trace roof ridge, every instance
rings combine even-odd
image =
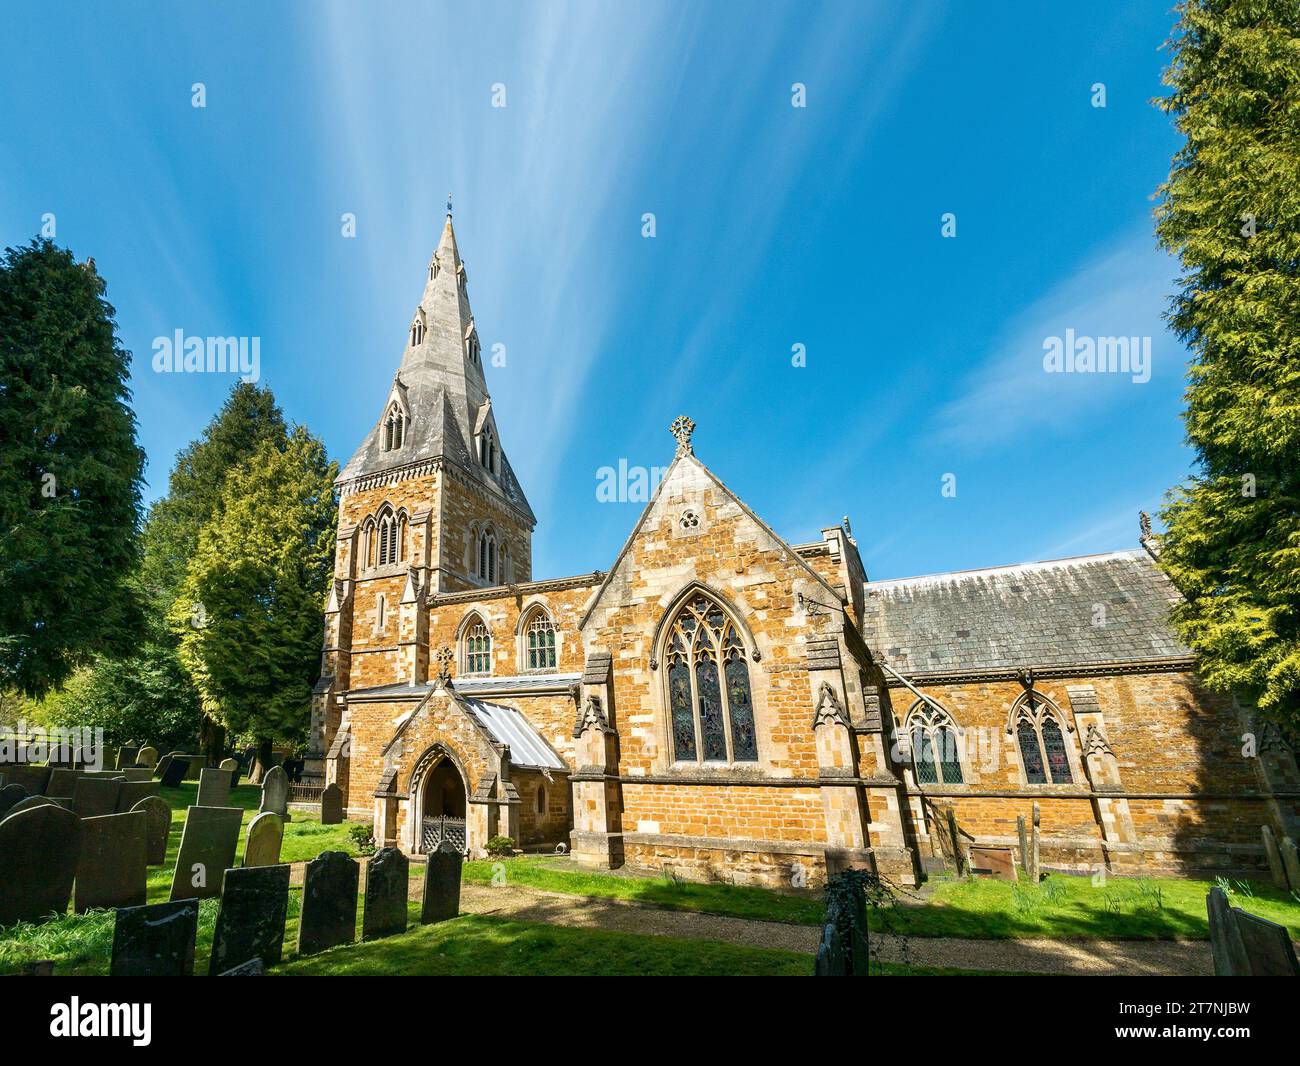
[[[887,585],[900,585],[912,582],[929,581],[943,578],[1028,570],[1111,559],[1150,557],[1142,548],[1114,550],[1115,551],[1024,562],[933,573],[896,578],[869,581],[866,585],[867,591]]]

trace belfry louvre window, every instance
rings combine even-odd
[[[497,548],[495,536],[490,532],[485,531],[480,535],[478,553],[478,576],[491,584],[495,584],[497,579]]]
[[[390,451],[402,447],[404,435],[405,419],[400,409],[395,405],[390,409],[385,421],[383,432],[384,451]]]
[[[755,762],[758,758],[751,688],[745,649],[734,623],[722,607],[702,594],[691,598],[671,623],[665,652],[666,678],[675,759],[680,762]]]
[[[526,633],[527,670],[552,670],[556,668],[557,661],[556,650],[556,634],[554,624],[545,611],[539,609],[534,613],[529,622]]]
[[[963,784],[963,776],[959,753],[959,734],[950,716],[939,708],[919,702],[907,717],[907,727],[911,742],[913,765],[918,784]]]
[[[1015,728],[1027,782],[1031,784],[1069,784],[1073,782],[1065,736],[1055,713],[1050,707],[1031,695],[1018,712]]]
[[[375,565],[377,555],[377,564],[381,566],[393,564],[405,558],[406,519],[404,514],[396,516],[388,512],[382,516],[370,536],[377,541],[377,553],[371,552],[371,565]]]
[[[469,627],[465,635],[464,653],[465,669],[466,674],[488,674],[491,669],[491,637],[485,625],[479,621]]]

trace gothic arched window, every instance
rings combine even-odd
[[[490,426],[485,426],[480,437],[480,464],[491,473],[495,474],[497,470],[497,447],[494,434]]]
[[[917,782],[921,784],[963,784],[963,778],[959,748],[960,736],[950,714],[934,706],[919,701],[910,711],[906,720],[906,729],[911,740],[912,758]]]
[[[410,343],[412,347],[420,345],[423,341],[425,334],[425,326],[423,322],[418,318],[413,322],[410,333]]]
[[[1015,731],[1027,782],[1031,784],[1069,784],[1073,782],[1066,739],[1057,711],[1040,696],[1031,692],[1026,695],[1015,716]]]
[[[678,762],[755,762],[758,758],[752,696],[745,647],[732,620],[721,606],[701,593],[689,598],[669,627],[664,657],[674,755]]]
[[[497,579],[497,546],[495,534],[490,530],[484,530],[479,537],[477,558],[478,562],[477,575],[483,580],[491,584],[495,584]]]
[[[525,659],[526,669],[532,671],[553,670],[557,667],[556,631],[553,621],[543,607],[537,607],[530,615],[524,631],[525,643]]]
[[[400,408],[394,403],[390,408],[386,416],[383,429],[383,450],[390,451],[401,447],[404,439],[405,418]]]
[[[491,636],[486,626],[481,619],[476,618],[465,630],[463,640],[463,651],[464,673],[469,674],[486,674],[491,672]]]

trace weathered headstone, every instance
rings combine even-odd
[[[233,758],[227,758],[220,763],[220,769],[229,772],[233,775],[238,770],[239,766],[238,762]]]
[[[1287,927],[1241,910],[1234,908],[1233,913],[1250,966],[1250,976],[1300,976],[1300,968]]]
[[[1290,890],[1294,893],[1300,893],[1300,852],[1295,841],[1289,837],[1283,837],[1280,848],[1282,861],[1289,884]]]
[[[158,754],[157,749],[151,746],[145,746],[140,749],[136,756],[135,765],[151,768],[156,767],[158,760]]]
[[[43,805],[57,805],[53,799],[43,796],[29,796],[20,800],[0,816],[1,821],[31,808]]]
[[[155,766],[155,773],[161,779],[164,775],[174,760],[178,757],[184,757],[182,753],[174,751],[167,753],[161,757]]]
[[[20,921],[39,922],[49,914],[66,914],[77,868],[82,830],[80,821],[74,813],[59,806],[47,802],[11,815],[0,823],[0,860],[3,864],[3,874],[0,878],[0,927]]]
[[[209,966],[209,975],[220,975],[255,958],[273,966],[280,961],[285,928],[290,878],[290,865],[231,868],[226,873]]]
[[[248,826],[246,833],[243,865],[247,867],[260,866],[270,866],[279,864],[284,828],[281,818],[272,812],[262,812],[254,817]]]
[[[229,803],[231,774],[225,770],[212,768],[202,768],[196,803],[197,806],[224,807]]]
[[[134,747],[124,747],[118,750],[115,766],[116,769],[121,770],[127,767],[135,765],[138,749]]]
[[[342,794],[337,784],[330,784],[322,790],[320,801],[320,820],[322,825],[338,824],[342,822]]]
[[[1214,887],[1207,895],[1207,912],[1210,943],[1216,976],[1230,976],[1245,975],[1250,968],[1227,895],[1220,887]]]
[[[112,814],[117,811],[117,803],[123,783],[121,779],[93,776],[82,776],[75,783],[73,795],[73,810],[82,818],[95,817]]]
[[[200,781],[202,770],[207,768],[205,756],[191,754],[185,757],[188,759],[188,765],[184,780],[189,781]]]
[[[343,852],[328,851],[307,863],[305,875],[298,934],[298,955],[307,955],[316,953],[337,945],[353,942],[355,935],[359,871],[357,862]]]
[[[260,811],[275,813],[288,822],[288,779],[282,767],[273,767],[263,775]]]
[[[427,924],[454,918],[458,916],[463,857],[445,838],[427,858],[421,916],[421,922]]]
[[[178,787],[185,778],[189,767],[189,760],[183,756],[170,756],[165,768],[160,773],[160,782],[163,787],[173,788]]]
[[[193,974],[199,907],[198,900],[182,900],[135,907],[120,908],[116,911],[110,971],[111,976],[179,977]]]
[[[120,771],[127,782],[137,783],[142,782],[151,782],[153,779],[153,772],[149,767],[137,766],[131,766]]]
[[[75,783],[80,775],[78,771],[69,768],[55,767],[52,771],[44,794],[48,796],[72,798]]]
[[[178,857],[171,888],[171,899],[208,898],[220,895],[224,871],[233,866],[243,812],[240,808],[226,808],[191,806],[187,810]]]
[[[21,764],[8,767],[6,771],[6,784],[19,784],[26,788],[31,795],[42,795],[46,793],[49,779],[52,771],[50,767]]]
[[[409,860],[397,847],[385,847],[371,856],[367,864],[362,939],[375,939],[404,932],[407,926],[408,904]]]
[[[29,798],[29,791],[21,784],[8,784],[0,788],[0,819],[4,816],[10,809],[22,800]]]
[[[1285,892],[1288,888],[1287,877],[1275,836],[1270,826],[1264,824],[1261,828],[1261,834],[1270,875],[1274,885]]]
[[[147,841],[147,861],[149,865],[160,865],[165,863],[171,825],[171,807],[157,795],[140,799],[130,810],[145,813],[147,821],[146,837]]]
[[[81,818],[82,839],[74,889],[74,911],[78,913],[94,908],[139,906],[147,901],[147,818],[141,811]]]

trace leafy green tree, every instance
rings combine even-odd
[[[204,710],[233,732],[253,736],[258,743],[260,767],[267,766],[273,742],[304,740],[309,725],[312,685],[318,676],[323,602],[333,570],[336,464],[328,460],[324,446],[303,427],[296,427],[282,450],[267,440],[247,462],[227,475],[215,513],[203,528],[170,617],[180,636],[180,658],[199,690]]]
[[[106,286],[90,261],[83,266],[49,240],[35,240],[23,248],[7,248],[0,262],[0,591],[0,685],[38,696],[58,684],[95,652],[127,651],[136,642],[141,622],[140,606],[127,579],[137,564],[144,454],[137,442],[128,384],[130,354],[118,342],[113,308],[105,299]]]
[[[1300,720],[1300,6],[1293,0],[1185,0],[1170,45],[1174,58],[1164,77],[1172,92],[1157,102],[1187,138],[1160,190],[1156,229],[1163,245],[1180,256],[1184,272],[1168,318],[1193,355],[1185,416],[1188,439],[1198,454],[1197,470],[1187,483],[1171,493],[1162,514],[1168,530],[1161,539],[1161,562],[1186,599],[1173,612],[1179,634],[1197,653],[1202,674],[1213,687],[1243,693],[1285,728]]]
[[[169,616],[185,579],[187,567],[197,547],[201,530],[217,509],[228,472],[247,462],[258,449],[268,443],[283,450],[289,429],[270,389],[238,381],[218,414],[209,422],[202,435],[179,453],[169,478],[168,494],[151,507],[143,532],[143,561],[140,580],[153,613]],[[225,745],[225,730],[219,720],[202,711],[198,692],[180,665],[178,642],[174,632],[165,628],[147,648],[152,657],[148,668],[154,676],[180,679],[175,688],[151,690],[181,703],[194,722],[200,750],[212,758],[219,757]],[[156,704],[153,711],[161,720],[178,710],[178,703]]]

